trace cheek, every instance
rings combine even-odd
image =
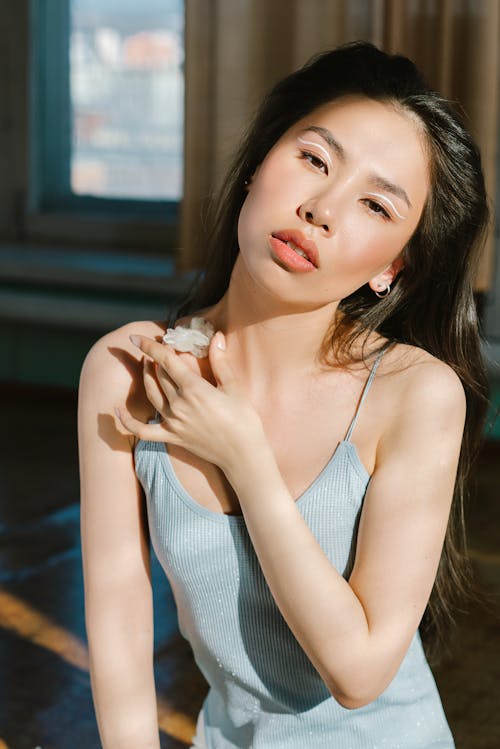
[[[407,230],[404,231],[387,224],[381,220],[366,216],[360,218],[359,214],[344,223],[342,235],[340,256],[346,267],[354,270],[361,269],[372,275],[388,266],[400,253],[407,243],[411,235]]]
[[[255,269],[261,261],[264,254],[266,237],[266,232],[263,226],[263,207],[256,193],[250,192],[247,196],[240,211],[237,228],[238,244],[241,257],[245,265],[252,275]]]
[[[290,180],[283,179],[267,170],[260,172],[257,178],[253,181],[240,211],[238,222],[238,235],[240,243],[253,237],[261,237],[263,232],[276,230],[276,218],[282,214],[283,205],[289,207],[294,199],[289,186]],[[278,223],[278,229],[282,224]]]
[[[241,208],[238,220],[237,232],[238,234],[238,241],[240,249],[244,249],[247,241],[251,238],[252,228],[255,224],[253,217],[256,211],[255,202],[253,195],[248,194]]]
[[[301,174],[297,161],[289,158],[284,159],[278,150],[267,157],[257,170],[250,186],[245,204],[249,208],[258,208],[259,217],[273,209],[279,209],[284,206],[288,208],[296,203],[297,195],[297,179]]]

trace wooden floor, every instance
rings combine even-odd
[[[1,386],[0,403],[3,422],[0,469],[0,749],[96,749],[100,746],[92,707],[85,636],[79,538],[78,476],[74,393]],[[500,599],[500,443],[488,443],[483,451],[474,477],[474,495],[469,512],[470,538],[477,575],[491,597],[491,610],[476,607],[461,618],[452,657],[434,671],[458,749],[498,749],[500,745],[500,619],[497,612]],[[191,658],[188,647],[178,634],[172,596],[159,568],[155,562],[155,663],[162,747],[172,749],[187,748],[206,687]]]

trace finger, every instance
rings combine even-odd
[[[176,385],[163,368],[150,359],[144,359],[144,371],[143,375],[146,392],[151,403],[162,413],[167,412],[169,407],[175,399],[178,394],[178,389]]]
[[[178,356],[173,348],[167,344],[157,342],[144,336],[132,335],[130,338],[131,342],[153,359],[165,370],[178,387],[182,387],[199,379],[190,367]]]
[[[130,414],[126,408],[122,407],[114,407],[115,414],[119,421],[129,433],[133,434],[143,441],[166,442],[173,444],[177,444],[177,438],[175,434],[168,429],[168,425],[165,421],[155,424],[146,424],[138,420]]]
[[[158,362],[160,361],[167,345],[145,336],[135,334],[129,336],[130,341],[144,353],[152,359]]]
[[[237,385],[236,377],[227,356],[225,344],[225,338],[221,331],[217,331],[210,344],[209,351],[209,359],[212,371],[218,384],[225,389],[234,389]]]
[[[168,401],[171,407],[173,404],[180,395],[179,389],[177,385],[162,367],[157,365],[156,370],[156,375],[158,382]]]
[[[169,405],[168,394],[163,390],[158,381],[155,364],[152,360],[145,358],[143,368],[143,378],[145,390],[149,401],[159,413],[165,413]]]

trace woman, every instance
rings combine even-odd
[[[426,87],[409,59],[387,55],[366,43],[355,43],[324,54],[277,85],[260,110],[218,200],[207,269],[177,325],[188,326],[194,311],[215,327],[207,358],[199,359],[160,343],[167,323],[146,321],[129,324],[105,336],[90,351],[83,367],[80,394],[82,521],[87,621],[94,697],[103,747],[158,747],[152,656],[152,622],[147,533],[142,500],[144,489],[152,542],[170,580],[178,608],[179,623],[210,686],[193,746],[225,747],[447,748],[455,746],[419,636],[422,619],[435,643],[448,632],[454,600],[467,589],[461,514],[461,487],[484,417],[486,386],[470,282],[487,213],[479,153],[449,103]]]

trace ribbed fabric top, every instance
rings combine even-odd
[[[210,687],[203,708],[206,740],[208,749],[363,749],[452,749],[455,745],[417,632],[393,681],[375,701],[359,709],[347,710],[334,699],[303,651],[279,611],[263,575],[242,516],[226,515],[204,508],[187,493],[175,475],[165,444],[140,440],[135,451],[136,473],[145,491],[152,544],[170,582],[177,605],[180,631],[191,645],[197,663]],[[345,439],[340,442],[326,466],[297,501],[298,508],[329,561],[347,579],[354,560],[359,517],[369,477],[350,438],[382,354],[374,364]]]

